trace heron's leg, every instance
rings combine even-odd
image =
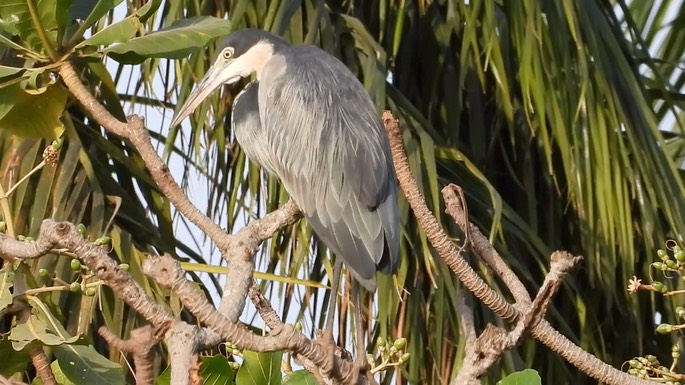
[[[364,341],[364,332],[362,326],[362,313],[361,305],[362,307],[361,294],[361,286],[354,278],[351,283],[351,289],[353,300],[354,311],[353,311],[355,323],[356,341],[356,355],[355,362],[359,367],[364,368],[368,365],[366,355],[366,347]]]
[[[331,283],[331,293],[328,306],[327,315],[324,331],[331,334],[331,338],[332,340],[333,325],[335,317],[335,311],[337,303],[339,284],[341,275],[342,265],[342,260],[336,257],[334,264],[333,271],[333,277]]]

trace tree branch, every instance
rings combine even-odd
[[[130,332],[130,338],[126,340],[121,339],[104,326],[99,328],[98,332],[107,343],[123,352],[132,354],[135,370],[136,385],[143,385],[152,384],[154,380],[153,369],[153,360],[154,358],[153,349],[160,339],[152,326],[146,325],[135,329]]]
[[[398,121],[389,110],[383,113],[383,119],[390,141],[394,163],[400,185],[408,201],[428,239],[444,261],[470,291],[481,301],[499,316],[510,323],[514,323],[522,317],[522,312],[513,306],[487,285],[461,256],[457,247],[452,243],[439,225],[436,219],[427,207],[424,199],[410,170],[404,149],[404,144]],[[541,319],[531,327],[530,333],[538,340],[560,355],[584,373],[604,383],[619,385],[648,385],[652,383],[639,379],[612,367],[582,349],[557,331],[545,319]],[[470,233],[475,239],[482,234],[476,226],[470,226],[461,230]],[[484,245],[484,252],[495,256],[494,248]]]
[[[216,332],[224,339],[242,348],[258,352],[268,352],[280,350],[287,350],[303,356],[312,362],[315,367],[320,368],[334,367],[331,372],[332,378],[344,384],[359,384],[357,376],[359,371],[355,370],[352,363],[335,356],[330,355],[318,344],[311,341],[291,325],[285,324],[278,325],[269,336],[258,336],[230,322],[209,303],[199,290],[184,278],[184,273],[178,262],[169,256],[146,259],[143,265],[143,272],[154,279],[160,284],[173,290],[187,309],[197,317],[199,321]],[[274,318],[268,317],[271,323]]]
[[[513,296],[517,304],[524,308],[530,304],[531,300],[530,295],[523,284],[518,277],[504,261],[488,240],[468,219],[468,214],[461,187],[451,184],[443,188],[442,192],[445,202],[446,207],[445,212],[452,217],[463,232],[468,235],[469,245],[472,249],[502,280],[509,289]]]

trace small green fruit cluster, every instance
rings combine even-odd
[[[243,355],[241,351],[242,350],[239,350],[237,346],[229,342],[226,342],[224,345],[226,349],[227,354],[230,354],[235,356],[242,357]]]
[[[367,360],[373,372],[377,372],[391,366],[399,366],[406,363],[410,357],[410,353],[404,351],[407,343],[406,338],[401,337],[394,341],[386,340],[380,336],[376,342],[377,350],[380,355],[381,362],[377,363],[375,357],[371,354],[367,354]]]
[[[655,380],[662,384],[673,385],[681,385],[678,379],[682,377],[682,376],[668,367],[661,364],[655,356],[651,355],[648,355],[644,357],[636,357],[628,362],[629,366],[628,373],[639,378],[644,379]],[[672,346],[672,357],[675,363],[679,359],[680,353],[680,347],[678,343]]]

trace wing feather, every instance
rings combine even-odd
[[[272,57],[262,72],[258,97],[260,117],[267,144],[274,155],[273,163],[274,171],[303,212],[319,237],[329,248],[344,260],[357,279],[370,290],[375,289],[375,273],[377,269],[393,273],[396,268],[399,250],[399,223],[397,209],[395,176],[388,142],[379,116],[371,99],[354,75],[337,59],[312,46],[294,46]]]

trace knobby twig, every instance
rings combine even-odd
[[[468,219],[468,213],[462,188],[453,184],[449,184],[442,191],[446,207],[445,212],[452,217],[465,234],[468,234],[469,244],[475,252],[502,280],[508,288],[514,297],[516,304],[522,308],[526,308],[531,303],[531,297],[525,287],[516,275],[504,261],[488,240]]]
[[[39,257],[46,254],[53,249],[66,249],[72,252],[95,274],[105,283],[125,302],[158,329],[169,322],[174,321],[174,317],[162,306],[156,303],[144,290],[140,285],[136,283],[128,273],[120,268],[114,260],[108,256],[106,250],[100,246],[89,242],[80,235],[73,224],[66,222],[57,222],[47,219],[42,222],[37,239],[33,242],[24,242],[0,233],[0,257],[9,260],[24,260]]]
[[[450,384],[455,385],[480,385],[478,369],[478,363],[480,358],[476,350],[476,346],[477,337],[474,318],[473,311],[467,304],[464,292],[458,293],[456,307],[459,321],[465,341],[464,346],[465,346],[463,363],[457,375]]]
[[[154,380],[153,367],[153,361],[154,357],[153,350],[154,346],[161,340],[152,326],[147,325],[134,329],[130,333],[130,338],[126,340],[121,339],[104,326],[99,328],[98,332],[109,345],[118,349],[123,352],[132,354],[135,370],[135,377],[137,385],[151,384]]]
[[[222,254],[225,260],[231,265],[226,277],[226,283],[219,310],[231,320],[237,320],[244,308],[248,290],[253,281],[253,274],[254,268],[253,257],[260,245],[266,240],[272,237],[275,232],[284,227],[295,223],[301,216],[299,209],[292,199],[277,210],[266,215],[258,220],[252,221],[230,238],[227,249]]]
[[[268,301],[263,295],[254,281],[253,282],[249,289],[248,295],[266,325],[272,330],[280,330],[284,324],[276,312]],[[318,367],[310,360],[306,357],[302,356],[297,353],[293,353],[292,356],[295,361],[313,374],[316,378],[319,384],[328,385],[336,385],[340,382],[332,378],[323,375]]]
[[[518,308],[513,306],[486,284],[459,253],[459,249],[451,242],[426,205],[425,201],[410,170],[404,148],[404,144],[398,121],[389,110],[383,113],[383,119],[390,142],[394,163],[400,186],[420,225],[430,242],[444,261],[459,278],[462,283],[482,302],[500,317],[512,324],[527,315]],[[552,327],[546,320],[529,315],[530,328],[529,332],[537,339],[561,356],[584,373],[604,383],[619,385],[648,385],[652,383],[642,380],[616,369],[579,347]],[[478,254],[496,258],[497,254],[489,243],[485,244],[478,243],[479,237],[484,237],[478,228],[471,225],[466,219],[461,231],[470,233],[473,248],[482,247]],[[518,296],[525,300],[526,295],[520,292],[520,287],[516,276],[507,272],[508,268],[492,258],[496,271],[502,278],[513,279],[506,286],[517,288]],[[501,343],[498,349],[504,350],[509,342]],[[546,300],[542,299],[539,309],[545,309]],[[498,341],[504,339],[494,336],[489,338]],[[497,331],[487,333],[502,334]]]
[[[563,276],[575,266],[582,259],[565,252],[556,252],[551,255],[551,268],[533,303],[527,308],[525,313],[517,321],[514,328],[508,332],[502,328],[488,325],[481,335],[476,338],[472,311],[466,304],[465,300],[462,295],[458,299],[457,307],[460,311],[461,321],[466,324],[462,326],[466,340],[465,356],[462,367],[452,384],[480,384],[479,378],[487,373],[488,369],[499,360],[504,353],[518,345],[524,334],[542,319],[547,311],[549,302],[561,284]]]

